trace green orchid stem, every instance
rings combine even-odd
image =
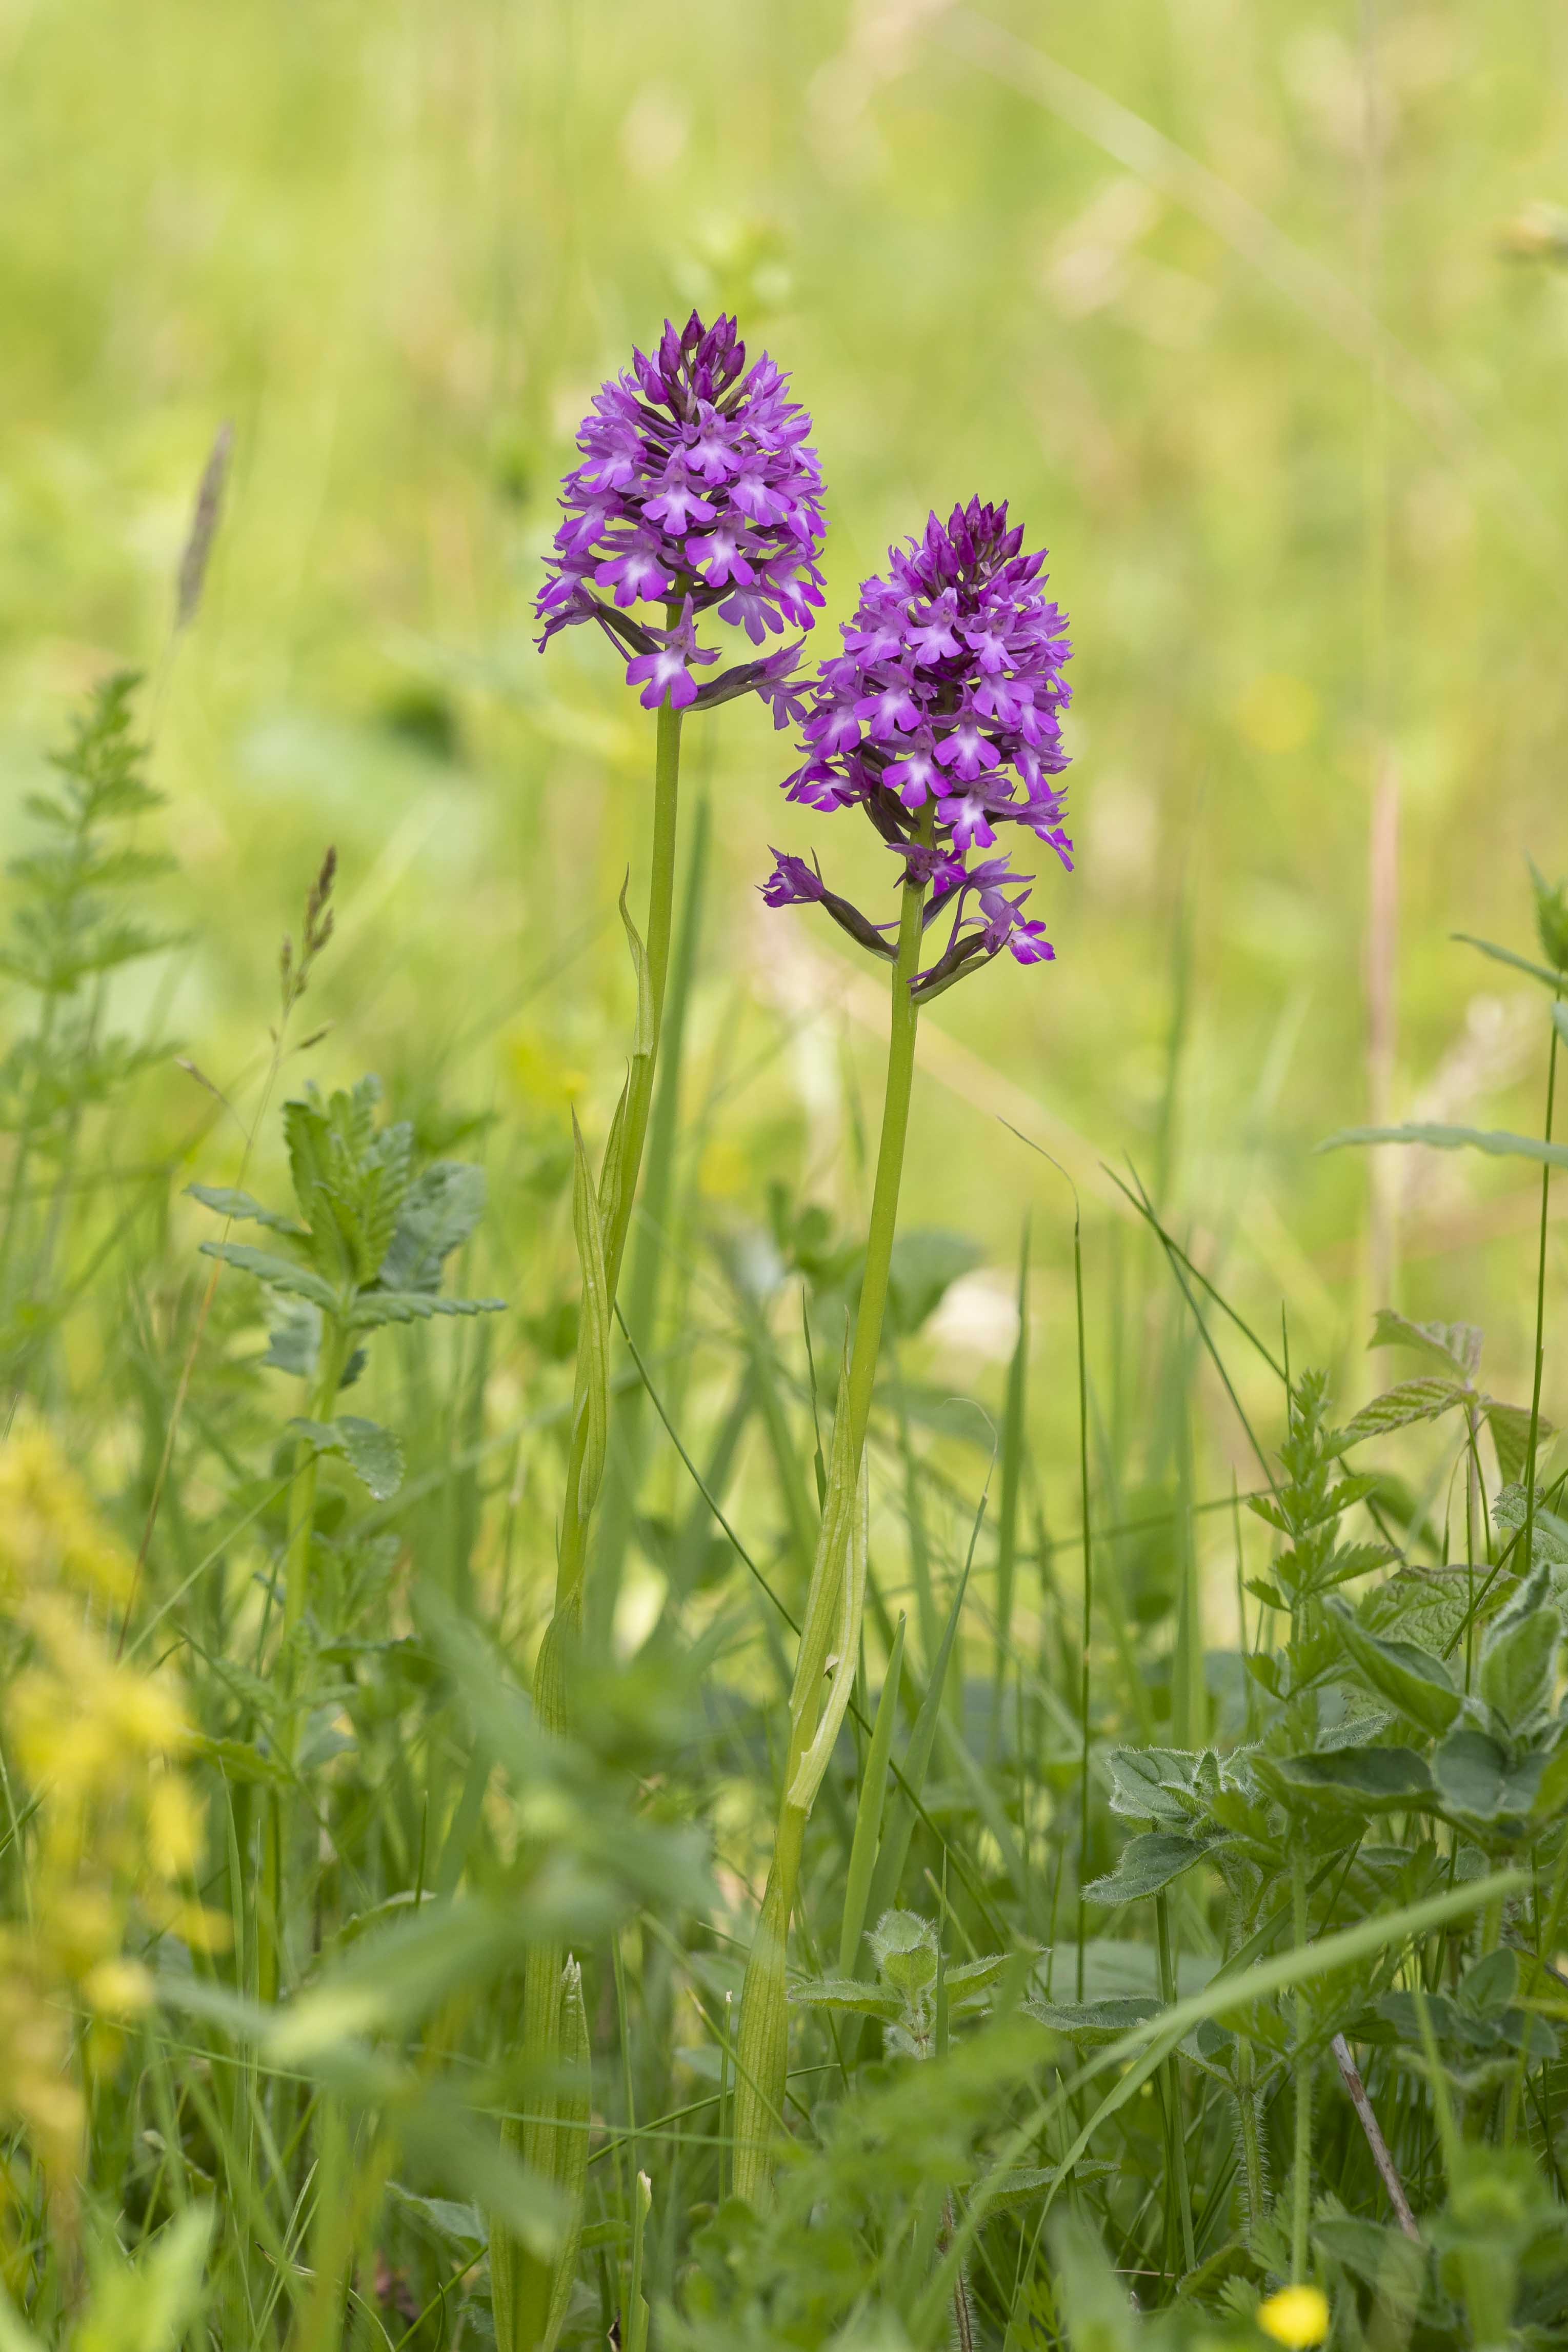
[[[1304,1983],[1296,1994],[1295,2132],[1291,2233],[1291,2284],[1303,2284],[1308,2276],[1312,2128],[1312,2067],[1306,2048],[1310,2027],[1310,2001]],[[1304,1949],[1308,1942],[1308,1904],[1305,1858],[1299,1843],[1292,1853],[1292,1906],[1294,1941],[1298,1949]]]
[[[651,1051],[634,1061],[632,1086],[626,1103],[622,1160],[616,1199],[604,1204],[603,1248],[608,1307],[613,1314],[630,1227],[653,1097],[671,940],[675,891],[681,714],[666,702],[658,713],[653,841],[646,946],[653,1032]],[[558,1559],[555,1616],[547,1639],[568,1645],[581,1629],[589,1521],[579,1504],[580,1475],[588,1433],[585,1421],[575,1427],[569,1456]],[[548,1729],[564,1730],[565,1684],[558,1675],[542,1675],[535,1699]]]
[[[773,1857],[742,1990],[735,2102],[734,2193],[755,2203],[766,2189],[776,2119],[783,2112],[786,2095],[788,2017],[784,1971],[788,1932],[795,1899],[809,1805],[790,1801],[797,1773],[816,1733],[825,1691],[821,1674],[804,1690],[797,1675]],[[921,954],[925,887],[907,882],[903,887],[899,941],[892,982],[887,1081],[863,1278],[840,1411],[847,1415],[847,1488],[852,1495],[858,1483],[869,1418],[887,1301],[912,1088],[919,1007],[910,991]],[[841,1544],[837,1559],[817,1559],[800,1645],[801,1659],[826,1659],[837,1634],[847,1558]],[[858,1624],[846,1630],[850,1657],[859,1650]],[[837,1519],[847,1544],[852,1508]]]
[[[671,941],[675,892],[681,715],[665,701],[657,720],[653,838],[647,919],[645,937],[652,1033],[650,1051],[635,1056],[626,1105],[618,1181],[614,1199],[601,1202],[602,1244],[608,1309],[612,1316],[631,1223],[653,1097]],[[570,2156],[555,2125],[555,2093],[549,2086],[561,2059],[563,1946],[551,1940],[530,1946],[524,1963],[522,2025],[529,2122],[504,2126],[503,2137],[531,2169],[553,2180]],[[554,1611],[537,1661],[532,1697],[538,1720],[547,1732],[563,1737],[571,1727],[571,1665],[582,1633],[590,1518],[580,1504],[581,1475],[589,1436],[585,1416],[574,1426],[567,1465]],[[499,2352],[538,2352],[558,2331],[553,2263],[526,2248],[499,2221],[492,2223],[492,2275]]]

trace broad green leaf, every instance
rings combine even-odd
[[[323,1324],[322,1309],[310,1300],[299,1299],[284,1305],[270,1329],[268,1346],[261,1360],[263,1365],[300,1378],[313,1378],[318,1369]]]
[[[1092,2000],[1054,2002],[1042,1998],[1031,2000],[1025,2004],[1029,2015],[1076,2043],[1093,2048],[1110,2042],[1158,2014],[1163,2004],[1157,1996],[1110,1996]]]
[[[1552,1167],[1568,1168],[1568,1148],[1503,1130],[1482,1130],[1447,1125],[1420,1123],[1400,1127],[1363,1129],[1339,1131],[1317,1148],[1322,1152],[1344,1147],[1386,1144],[1416,1144],[1445,1150],[1472,1148],[1493,1156],[1521,1159]]]
[[[1085,1900],[1110,1906],[1150,1897],[1202,1860],[1224,1840],[1203,1840],[1155,1832],[1134,1837],[1122,1851],[1112,1872],[1083,1887]]]
[[[1446,1656],[1467,1617],[1472,1596],[1472,1583],[1480,1584],[1465,1566],[1431,1570],[1404,1569],[1374,1587],[1359,1602],[1357,1612],[1360,1622],[1373,1635],[1406,1640],[1439,1657]]]
[[[1415,1809],[1432,1801],[1433,1784],[1426,1764],[1418,1753],[1407,1747],[1346,1747],[1328,1753],[1315,1752],[1280,1759],[1258,1759],[1258,1769],[1279,1786],[1287,1801],[1307,1806],[1325,1801],[1340,1804],[1362,1815]]]
[[[1460,2006],[1483,2018],[1500,2018],[1515,1999],[1519,1979],[1519,1955],[1506,1946],[1484,1956],[1467,1970],[1456,1990],[1456,2000]]]
[[[944,1971],[944,1979],[949,1994],[953,1997],[986,1989],[999,1979],[1008,1965],[1008,1954],[994,1954],[950,1966]]]
[[[1522,1483],[1528,1476],[1531,1415],[1530,1408],[1510,1405],[1488,1397],[1483,1402],[1483,1410],[1493,1437],[1500,1471],[1505,1484]],[[1542,1416],[1537,1428],[1537,1452],[1555,1434],[1554,1425]]]
[[[1415,1378],[1397,1384],[1359,1410],[1339,1434],[1347,1445],[1412,1424],[1436,1419],[1462,1402],[1468,1391],[1454,1380],[1434,1375]]]
[[[942,1229],[918,1227],[899,1234],[894,1241],[889,1269],[888,1312],[893,1329],[902,1337],[912,1336],[931,1317],[952,1285],[981,1263],[984,1252],[973,1237]]]
[[[475,2249],[487,2246],[489,2234],[485,2218],[475,2206],[447,2199],[421,2196],[395,2180],[387,2183],[387,2195],[394,2208],[426,2224],[437,2240],[465,2256]]]
[[[1558,1565],[1568,1565],[1568,1522],[1545,1507],[1537,1496],[1534,1515],[1534,1549],[1537,1560]],[[1495,1524],[1512,1532],[1524,1528],[1528,1515],[1528,1496],[1524,1486],[1514,1482],[1501,1488],[1491,1507]]]
[[[931,1922],[910,1911],[890,1910],[882,1916],[870,1937],[871,1949],[882,1974],[902,1993],[921,1992],[933,1984],[938,1975],[939,1957],[936,1931]]]
[[[252,1275],[272,1290],[307,1299],[329,1315],[336,1315],[340,1303],[337,1293],[320,1275],[291,1261],[247,1244],[208,1240],[200,1244],[200,1252]]]
[[[807,1981],[791,1988],[788,1998],[793,2005],[844,2012],[858,2013],[887,2022],[896,2021],[902,2013],[903,2004],[899,1996],[878,1986],[847,1979],[832,1978]]]
[[[1446,1809],[1468,1822],[1489,1824],[1529,1816],[1539,1794],[1546,1760],[1543,1753],[1528,1754],[1517,1767],[1510,1768],[1505,1748],[1479,1729],[1467,1724],[1450,1733],[1434,1752],[1432,1769],[1438,1795]]]
[[[303,1237],[306,1229],[295,1219],[268,1208],[245,1191],[230,1187],[213,1187],[194,1183],[186,1188],[187,1193],[217,1213],[237,1221],[254,1222],[291,1236]]]
[[[1336,2215],[1315,2221],[1310,2234],[1314,2246],[1374,2292],[1380,2303],[1387,2305],[1407,2329],[1414,2319],[1426,2286],[1430,2254],[1425,2244],[1412,2242],[1400,2229],[1357,2218]]]
[[[988,2200],[992,2211],[1015,2211],[1037,2195],[1058,2185],[1062,2177],[1059,2166],[1018,2168],[999,2178],[987,2180]],[[1083,2159],[1078,2164],[1072,2177],[1073,2186],[1080,2189],[1114,2179],[1119,2168],[1103,2159]]]
[[[1483,1334],[1477,1326],[1466,1323],[1416,1323],[1385,1306],[1376,1310],[1373,1338],[1368,1344],[1369,1349],[1384,1346],[1402,1346],[1436,1357],[1468,1384],[1478,1372],[1483,1348]]]
[[[1462,1701],[1445,1665],[1428,1653],[1409,1643],[1375,1635],[1363,1629],[1343,1602],[1331,1596],[1324,1604],[1351,1657],[1369,1685],[1410,1720],[1430,1735],[1446,1732],[1458,1713]]]
[[[1105,1759],[1110,1783],[1110,1809],[1120,1815],[1183,1831],[1200,1809],[1194,1794],[1194,1772],[1198,1759],[1194,1753],[1173,1748],[1113,1748]]]
[[[437,1286],[445,1261],[468,1239],[481,1219],[486,1201],[486,1177],[482,1168],[463,1163],[437,1160],[412,1182],[402,1202],[392,1239],[379,1267],[378,1281],[388,1292],[431,1291]]]
[[[1481,1695],[1509,1731],[1517,1737],[1527,1735],[1543,1715],[1552,1700],[1561,1625],[1556,1608],[1541,1608],[1489,1635],[1483,1648],[1479,1674]]]
[[[395,1496],[402,1481],[404,1467],[403,1447],[395,1433],[364,1418],[346,1415],[327,1423],[297,1416],[289,1425],[300,1431],[319,1451],[342,1456],[377,1501]]]

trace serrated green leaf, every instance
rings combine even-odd
[[[1132,1838],[1121,1853],[1112,1872],[1085,1886],[1084,1899],[1108,1906],[1148,1898],[1202,1861],[1225,1840],[1190,1838],[1156,1831]]]
[[[1411,1644],[1368,1633],[1342,1601],[1331,1595],[1323,1605],[1357,1668],[1373,1689],[1427,1734],[1443,1734],[1458,1716],[1462,1701],[1445,1665],[1428,1653]]]
[[[1115,1748],[1107,1755],[1106,1765],[1110,1782],[1110,1810],[1125,1818],[1148,1821],[1183,1831],[1198,1810],[1193,1794],[1196,1756],[1189,1752],[1160,1748]]]
[[[1439,1124],[1419,1123],[1398,1127],[1360,1129],[1339,1131],[1316,1148],[1321,1152],[1349,1146],[1389,1144],[1416,1144],[1445,1150],[1472,1148],[1492,1156],[1521,1159],[1552,1167],[1568,1168],[1568,1148],[1503,1130],[1482,1130]]]
[[[404,1324],[442,1317],[467,1317],[503,1311],[507,1302],[499,1298],[464,1299],[421,1291],[393,1292],[372,1288],[359,1293],[345,1320],[353,1329],[373,1329],[389,1324]]]
[[[1501,1476],[1505,1484],[1521,1483],[1528,1477],[1531,1413],[1530,1408],[1510,1405],[1489,1397],[1482,1401],[1484,1412],[1491,1432]],[[1556,1433],[1553,1425],[1542,1416],[1537,1430],[1537,1452]]]
[[[324,1318],[320,1307],[309,1300],[298,1299],[283,1306],[278,1319],[270,1328],[268,1346],[261,1360],[263,1365],[298,1377],[312,1379],[318,1368]]]
[[[1568,1566],[1568,1522],[1545,1507],[1537,1495],[1534,1515],[1534,1549],[1536,1560]],[[1523,1528],[1529,1517],[1527,1490],[1522,1484],[1513,1483],[1502,1486],[1493,1503],[1492,1517],[1496,1525],[1513,1532]]]
[[[1359,1621],[1372,1634],[1412,1641],[1438,1658],[1447,1655],[1468,1614],[1472,1596],[1472,1578],[1468,1567],[1444,1569],[1403,1569],[1363,1595],[1357,1611]]]
[[[1384,1306],[1376,1310],[1369,1350],[1383,1346],[1403,1346],[1437,1358],[1467,1382],[1472,1381],[1479,1369],[1484,1342],[1480,1328],[1468,1323],[1416,1322]]]
[[[1432,1374],[1398,1383],[1358,1411],[1340,1434],[1345,1444],[1358,1444],[1365,1438],[1440,1417],[1463,1401],[1467,1392],[1460,1382]]]
[[[308,1299],[325,1314],[336,1314],[340,1303],[336,1293],[320,1275],[291,1261],[245,1244],[218,1241],[205,1241],[200,1245],[200,1252],[250,1274],[272,1290]]]
[[[326,1423],[297,1416],[289,1425],[300,1431],[320,1452],[342,1455],[376,1500],[386,1500],[395,1494],[402,1481],[404,1467],[403,1448],[395,1433],[367,1419],[346,1414]]]
[[[407,1189],[398,1213],[395,1229],[378,1272],[378,1281],[390,1292],[435,1290],[445,1261],[468,1239],[482,1216],[487,1196],[486,1173],[480,1166],[438,1160],[424,1170]]]
[[[187,1194],[217,1213],[235,1220],[253,1222],[295,1237],[303,1237],[306,1229],[291,1217],[266,1207],[243,1190],[231,1187],[215,1187],[194,1183],[186,1187]]]

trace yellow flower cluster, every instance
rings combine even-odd
[[[152,2000],[151,1977],[125,1950],[135,1927],[174,1930],[210,1949],[227,1925],[185,1895],[204,1843],[197,1799],[179,1766],[191,1734],[177,1696],[165,1677],[147,1674],[113,1655],[105,1614],[124,1606],[132,1587],[132,1563],[100,1520],[85,1486],[46,1428],[29,1422],[0,1445],[0,1677],[8,1683],[0,1709],[8,1809],[21,1833],[13,1840],[0,1932],[0,2112],[25,2129],[58,2210],[71,2209],[86,2115],[84,2076],[115,2057],[122,2026]],[[78,2059],[73,2019],[85,2010],[89,2026]]]

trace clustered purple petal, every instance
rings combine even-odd
[[[974,500],[955,509],[944,526],[932,513],[921,540],[889,551],[889,572],[864,582],[855,618],[843,628],[844,652],[824,662],[805,698],[804,764],[784,781],[789,798],[826,812],[860,805],[902,863],[904,877],[930,888],[924,923],[953,918],[943,952],[914,982],[917,994],[931,995],[1005,946],[1021,964],[1052,960],[1043,924],[1023,915],[1029,887],[1003,855],[968,862],[973,852],[994,849],[1001,824],[1024,825],[1072,868],[1058,777],[1068,765],[1059,720],[1071,697],[1062,669],[1070,654],[1064,614],[1043,593],[1044,552],[1024,553],[1022,528],[1007,526],[1007,508]],[[799,859],[783,859],[763,894],[771,906],[809,898],[832,899]],[[884,929],[856,919],[877,940]]]
[[[801,705],[787,683],[800,643],[726,672],[700,689],[691,667],[718,657],[696,646],[695,620],[709,610],[743,629],[757,648],[790,626],[809,630],[823,599],[818,558],[825,531],[821,477],[807,412],[787,396],[787,380],[765,352],[749,367],[735,320],[724,316],[708,328],[694,312],[682,331],[668,322],[653,357],[635,352],[632,368],[601,388],[576,437],[581,462],[566,475],[547,583],[537,601],[542,646],[560,629],[589,619],[604,625],[630,660],[626,676],[650,709],[668,698],[677,709],[756,690],[768,701],[779,727],[798,723]],[[663,607],[679,618],[657,623],[634,617],[637,605]]]

